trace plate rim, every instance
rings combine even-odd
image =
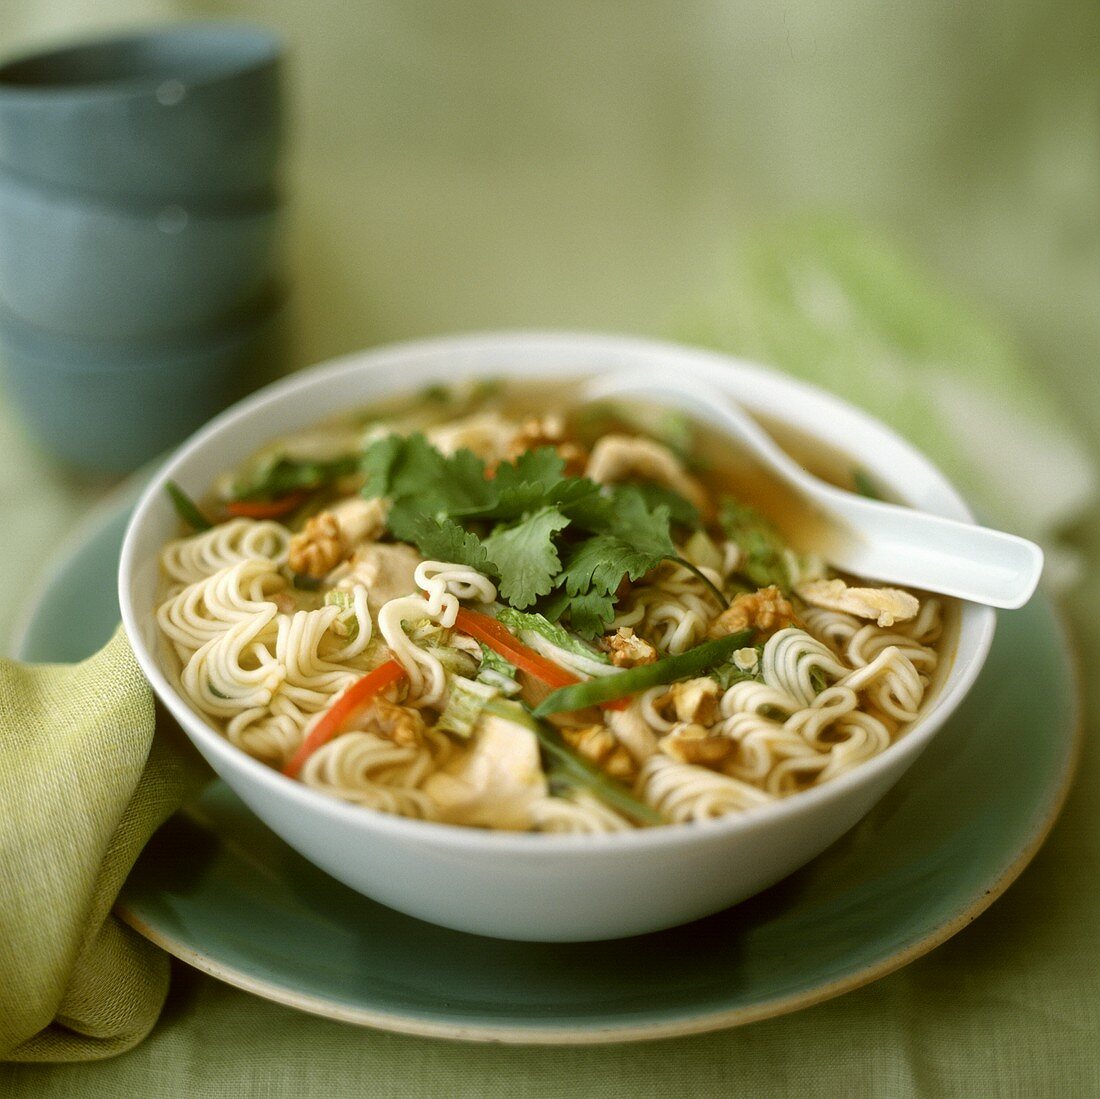
[[[392,1033],[473,1043],[545,1046],[614,1044],[700,1035],[794,1013],[871,984],[934,950],[978,918],[1013,884],[1046,841],[1064,807],[1078,769],[1084,737],[1084,701],[1081,657],[1063,611],[1051,596],[1041,591],[1036,597],[1048,606],[1068,660],[1072,708],[1064,762],[1057,786],[1053,787],[1044,811],[1025,842],[997,877],[980,888],[971,903],[909,945],[871,964],[815,987],[753,1004],[662,1021],[606,1026],[597,1024],[578,1027],[458,1023],[365,1008],[290,989],[221,962],[146,923],[119,900],[112,911],[134,931],[175,958],[224,983],[267,1000],[317,1016]],[[18,660],[28,643],[39,607],[88,542],[133,506],[143,479],[135,476],[122,483],[85,513],[56,550],[18,612],[7,648]]]

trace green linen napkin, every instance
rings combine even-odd
[[[152,833],[178,805],[200,775],[170,721],[158,729],[152,694],[120,630],[103,650],[80,665],[32,666],[0,660],[0,727],[4,753],[0,759],[0,1059],[28,1061],[88,1060],[111,1056],[139,1043],[156,1021],[168,989],[168,957],[111,914],[112,904],[134,861]]]

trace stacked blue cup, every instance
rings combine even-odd
[[[280,41],[267,29],[229,22],[180,25],[80,43],[0,64],[0,361],[7,393],[40,443],[60,459],[83,470],[124,471],[135,467],[186,436],[217,411],[275,371],[280,325],[278,158],[281,144]]]

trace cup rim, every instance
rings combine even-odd
[[[6,102],[59,103],[63,101],[90,101],[125,100],[153,94],[169,78],[167,73],[136,73],[114,79],[68,83],[21,83],[10,79],[12,72],[21,68],[108,50],[137,47],[159,40],[175,45],[193,44],[214,34],[229,35],[255,48],[251,56],[237,58],[201,72],[187,80],[188,87],[200,87],[234,79],[276,64],[283,52],[284,40],[275,30],[257,23],[233,20],[194,20],[113,32],[28,50],[0,62],[0,107]],[[181,50],[180,58],[187,57],[186,50]]]

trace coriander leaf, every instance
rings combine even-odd
[[[362,492],[366,497],[390,496],[395,502],[414,497],[421,511],[433,514],[446,514],[485,505],[495,499],[495,488],[487,478],[484,463],[469,450],[461,450],[449,457],[443,455],[419,433],[405,437],[391,435],[376,441],[367,450],[363,463],[368,478]]]
[[[554,508],[545,507],[510,526],[499,527],[483,542],[483,547],[500,577],[500,595],[519,610],[534,603],[538,597],[549,593],[553,585],[553,579],[561,570],[561,562],[553,540],[555,534],[569,525],[569,519]]]
[[[597,535],[575,546],[568,556],[559,583],[572,597],[594,589],[607,595],[615,592],[628,570],[627,556],[632,554],[632,549],[627,543],[610,535]],[[645,565],[649,566],[649,558],[643,558]],[[648,571],[647,567],[642,567],[641,572]]]
[[[791,589],[791,578],[785,552],[786,548],[776,528],[756,509],[727,497],[720,506],[719,522],[728,538],[737,543],[743,554],[743,561],[738,570],[759,588],[774,585],[788,595]]]
[[[605,633],[613,621],[615,613],[615,595],[591,590],[583,594],[573,597],[568,602],[570,628],[580,636],[589,639],[593,639]]]
[[[454,513],[456,517],[467,519],[515,519],[541,507],[552,506],[564,512],[578,502],[598,496],[600,486],[583,478],[561,477],[563,461],[550,447],[523,453],[514,463],[503,463],[497,467],[492,483],[493,497],[484,504],[470,507]]]
[[[525,451],[513,462],[501,463],[497,468],[494,480],[504,493],[519,484],[536,485],[548,491],[561,481],[564,468],[564,461],[553,447],[541,447],[536,449]]]
[[[583,637],[590,638],[601,634],[614,617],[615,595],[624,577],[636,580],[659,564],[663,557],[640,552],[622,540],[610,535],[597,535],[575,546],[569,554],[565,567],[558,579],[558,585],[569,598],[568,607],[561,607],[559,599],[553,600],[547,609],[550,616],[568,613],[570,626]]]
[[[483,505],[495,498],[496,490],[487,478],[484,462],[468,449],[461,449],[444,461],[444,470],[440,484],[426,486],[429,496],[434,493],[438,495],[440,509],[453,514],[465,508]],[[422,487],[417,490],[418,494],[423,491]]]
[[[639,483],[634,486],[641,494],[646,505],[652,512],[661,506],[667,507],[672,523],[695,530],[701,527],[699,510],[696,506],[674,490],[654,482]]]
[[[390,530],[398,540],[414,543],[427,559],[463,564],[489,575],[497,575],[485,549],[478,537],[450,519],[439,519],[423,513],[410,504],[403,502],[392,507],[388,519]]]
[[[569,609],[572,599],[564,589],[559,588],[540,602],[539,612],[552,623],[557,623]]]
[[[363,468],[366,478],[362,491],[364,497],[371,498],[400,494],[396,490],[400,481],[401,467],[404,464],[408,441],[399,435],[392,434],[383,437],[370,444],[364,453]],[[424,477],[430,477],[435,470],[425,468]]]
[[[637,552],[657,558],[676,555],[677,551],[670,534],[670,516],[667,506],[649,507],[640,489],[635,485],[617,486],[608,497],[600,497],[603,507],[591,507],[586,504],[576,522],[597,534],[613,536]]]

